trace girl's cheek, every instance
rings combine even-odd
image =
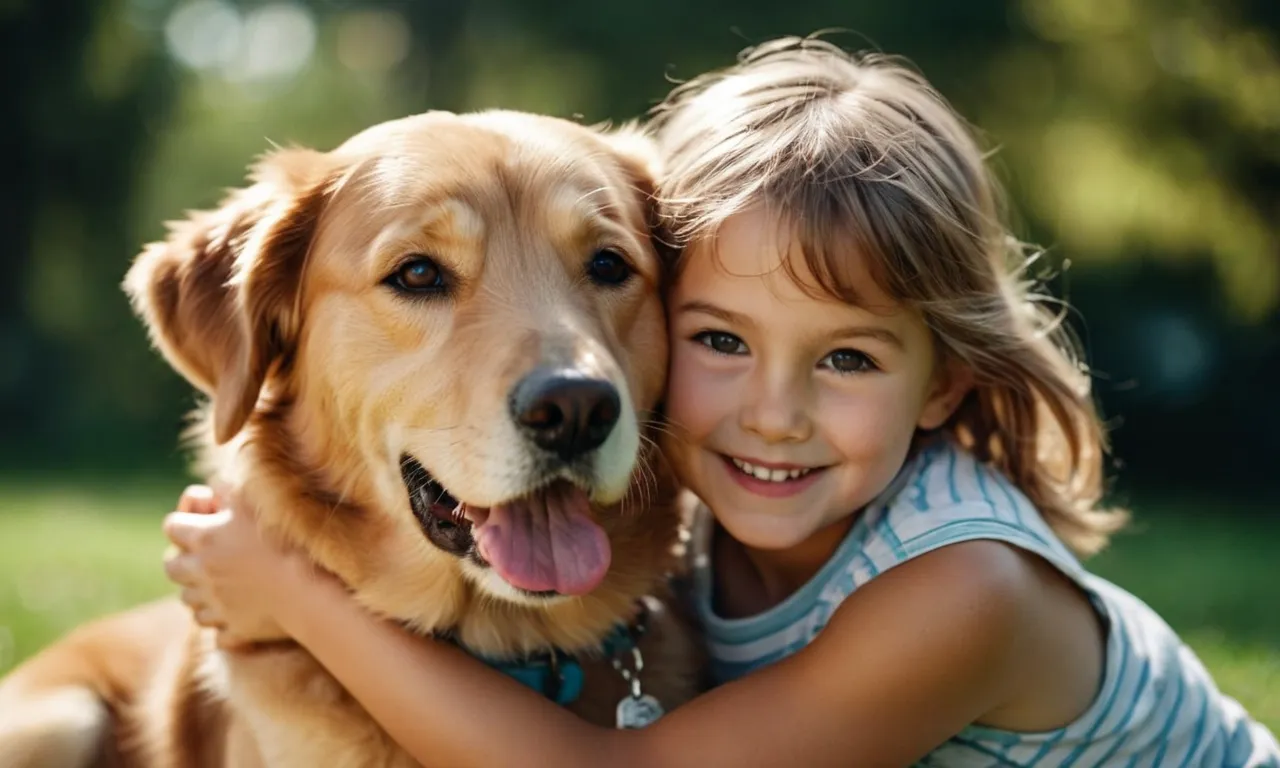
[[[828,439],[839,447],[840,453],[852,457],[859,456],[863,457],[874,456],[885,450],[887,443],[896,443],[900,433],[911,434],[914,430],[914,415],[906,394],[894,386],[871,387],[855,392],[834,393],[822,399],[816,421],[828,434]]]
[[[697,424],[715,420],[716,413],[725,410],[729,387],[723,372],[714,371],[697,359],[696,350],[676,350],[672,357],[667,398],[668,415],[695,433]]]
[[[696,400],[702,396],[703,387],[701,377],[697,375],[695,365],[689,358],[687,352],[676,351],[672,356],[668,379],[669,383],[667,396],[668,410],[688,410],[689,403]]]

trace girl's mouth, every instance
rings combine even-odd
[[[730,475],[738,484],[754,494],[774,498],[790,496],[806,489],[815,482],[828,467],[765,463],[722,454],[720,456]]]

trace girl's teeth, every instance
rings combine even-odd
[[[807,474],[813,470],[807,468],[781,469],[771,469],[763,467],[758,467],[736,458],[731,458],[733,464],[741,471],[763,481],[778,483],[790,480],[794,480]]]

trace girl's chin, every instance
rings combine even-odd
[[[800,545],[813,535],[816,531],[808,521],[780,518],[775,516],[729,513],[730,514],[715,514],[719,525],[738,542],[750,548],[763,551],[784,551]]]

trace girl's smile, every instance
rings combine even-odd
[[[826,467],[770,463],[754,459],[748,460],[732,456],[722,455],[727,471],[734,480],[751,493],[768,498],[783,498],[802,493],[820,479]]]

